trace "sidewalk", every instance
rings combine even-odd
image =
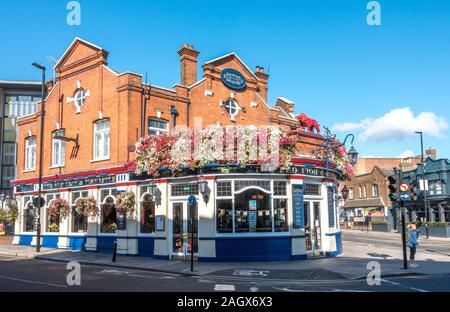
[[[112,263],[112,254],[105,254],[86,252],[76,252],[47,249],[42,249],[41,253],[37,255],[34,248],[21,246],[0,246],[0,254],[28,258],[33,258],[50,261],[65,262],[77,261],[86,265],[95,265],[127,269],[145,270],[186,275],[195,275],[200,276],[209,275],[233,277],[237,275],[251,277],[258,276],[258,271],[264,278],[271,279],[309,280],[365,279],[369,271],[367,267],[369,262],[376,261],[380,264],[382,277],[420,274],[424,275],[443,274],[450,274],[450,257],[419,250],[417,256],[418,268],[403,270],[402,250],[386,247],[382,248],[350,242],[344,242],[344,254],[335,258],[325,258],[303,261],[269,262],[237,263],[226,262],[222,263],[201,262],[194,265],[195,269],[193,273],[190,272],[190,262],[179,260],[158,260],[150,258],[117,255],[117,263]]]
[[[399,232],[377,232],[370,230],[372,231],[367,232],[366,230],[354,229],[341,229],[341,230],[344,234],[347,233],[359,233],[362,235],[373,236],[375,235],[380,237],[384,237],[397,238],[401,235],[401,231]],[[429,237],[429,239],[426,238],[425,233],[421,233],[420,238],[420,240],[430,242],[430,243],[434,242],[438,243],[447,242],[450,244],[450,238],[433,237]]]

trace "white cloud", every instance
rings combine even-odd
[[[406,150],[401,154],[396,157],[397,158],[407,158],[417,156],[412,150]]]
[[[443,118],[438,116],[434,113],[430,112],[423,112],[415,116],[410,107],[394,109],[383,116],[375,118],[367,118],[358,122],[348,122],[336,124],[332,127],[333,131],[344,132],[361,130],[359,139],[362,143],[373,142],[379,142],[384,140],[393,139],[399,141],[404,139],[409,136],[414,135],[414,132],[421,131],[426,135],[439,138],[443,137],[445,131],[448,127],[447,121]]]

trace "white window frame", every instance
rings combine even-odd
[[[149,135],[151,130],[152,131],[156,132],[156,135],[161,135],[167,133],[169,133],[169,122],[165,120],[151,117],[151,118],[148,119],[148,131]],[[151,121],[155,121],[164,123],[165,125],[165,129],[161,128],[153,127],[150,126]]]
[[[223,102],[223,106],[232,119],[230,120],[235,120],[235,119],[239,112],[240,108],[240,106],[238,102],[233,98],[230,98],[224,101]],[[234,110],[234,112],[233,113],[230,111]]]
[[[65,165],[65,159],[66,145],[64,141],[55,139],[56,138],[52,138],[52,167],[64,167]],[[53,135],[65,136],[65,130],[58,130],[53,133]]]
[[[25,140],[25,170],[27,171],[31,171],[36,169],[36,158],[37,138],[35,137],[30,137]],[[31,140],[35,140],[33,144],[29,144]]]
[[[94,161],[103,160],[108,160],[110,157],[110,148],[111,144],[110,135],[110,119],[103,119],[94,123],[94,129],[93,152],[93,157]],[[107,122],[108,124],[108,128],[97,130],[98,125]],[[108,145],[107,151],[104,150],[106,138],[108,141],[107,147]],[[97,140],[97,136],[99,136],[99,140]]]
[[[349,190],[349,199],[352,200],[354,199],[354,190],[355,189],[351,188]]]

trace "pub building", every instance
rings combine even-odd
[[[337,188],[343,172],[339,167],[314,155],[313,150],[324,146],[325,139],[317,123],[303,114],[300,118],[294,114],[294,102],[280,96],[274,106],[269,106],[267,96],[269,75],[259,65],[254,72],[233,52],[203,63],[203,79],[197,79],[197,63],[199,52],[187,43],[179,50],[181,81],[170,88],[144,83],[141,75],[131,72],[119,73],[108,66],[108,51],[77,37],[55,65],[56,79],[48,83],[45,110],[42,190],[46,205],[40,210],[41,247],[109,253],[117,240],[117,253],[167,259],[182,259],[193,250],[198,261],[261,261],[305,259],[316,256],[335,256],[342,253],[342,239],[336,214]],[[275,126],[288,131],[296,128],[300,138],[296,154],[288,171],[262,172],[256,165],[238,169],[231,164],[212,164],[199,171],[188,171],[183,175],[175,175],[163,168],[159,177],[136,174],[130,165],[135,157],[136,141],[145,136],[162,136],[173,132],[180,124],[191,129],[200,117],[203,125],[240,126]],[[37,209],[33,205],[33,198],[38,196],[39,150],[41,107],[40,102],[36,113],[18,118],[18,177],[13,183],[20,210],[15,226],[14,244],[36,246]],[[134,192],[136,200],[136,215],[131,218],[118,214],[115,207],[117,195],[124,191]],[[85,216],[74,209],[79,198],[94,197],[98,205],[98,216]],[[49,204],[57,198],[65,199],[73,207],[67,217],[49,214]],[[196,204],[189,204],[188,199],[194,195]],[[193,224],[194,240],[189,236]]]

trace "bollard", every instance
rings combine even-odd
[[[112,262],[116,262],[117,248],[117,241],[114,242],[113,255]]]

